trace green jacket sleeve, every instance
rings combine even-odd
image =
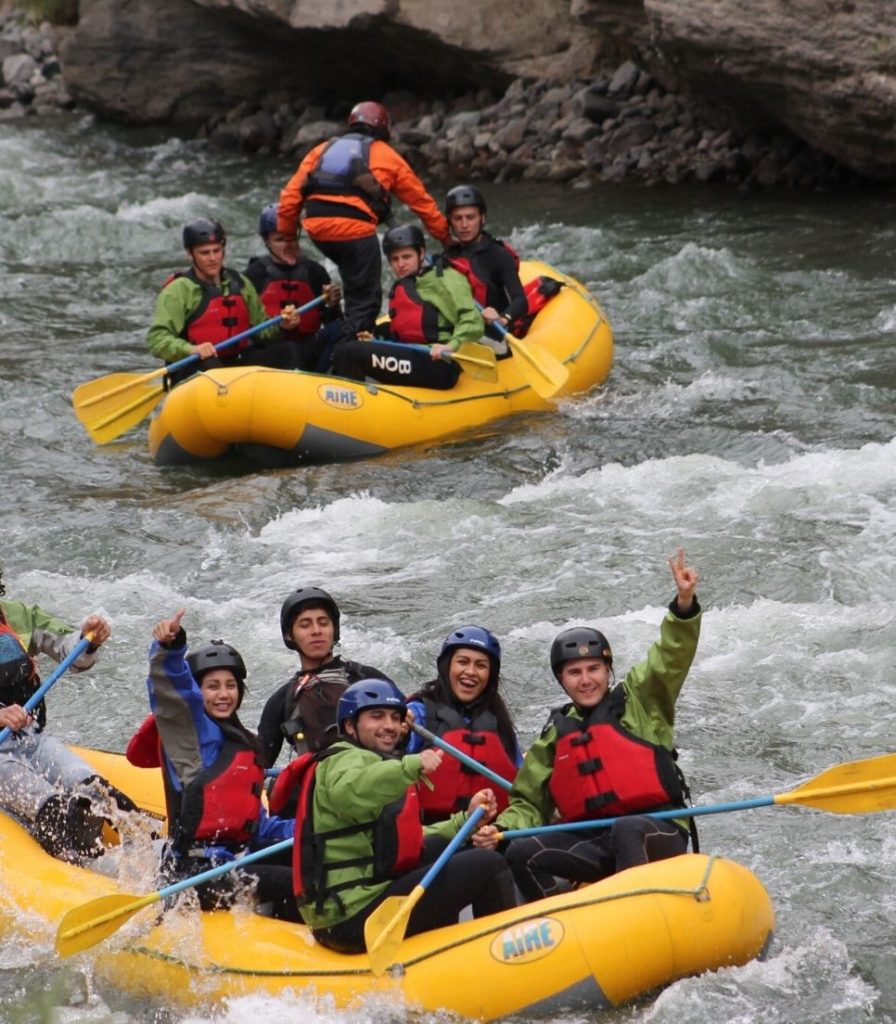
[[[194,354],[195,348],[181,336],[189,314],[198,304],[199,289],[186,277],[178,277],[165,286],[156,297],[153,321],[149,329],[147,340],[150,351],[154,356],[167,362],[173,362]]]
[[[700,631],[701,614],[698,605],[696,613],[686,618],[680,618],[671,610],[665,617],[660,628],[660,637],[651,647],[645,659],[633,667],[626,675],[623,684],[626,694],[626,710],[621,723],[645,739],[672,748],[674,744],[673,734],[676,702],[695,655]]]
[[[464,276],[451,268],[445,268],[440,276],[436,270],[432,270],[418,278],[418,290],[422,298],[436,306],[447,327],[447,335],[442,342],[457,350],[463,342],[476,341],[482,338],[485,327],[484,322],[476,307],[468,281]]]
[[[401,797],[409,786],[419,779],[422,767],[420,755],[408,755],[400,759],[381,760],[373,761],[366,757],[334,757],[330,765],[324,762],[327,794],[327,802],[331,807],[338,808],[340,817],[349,822],[356,823],[368,822],[382,808]]]
[[[30,656],[46,655],[58,663],[66,657],[80,639],[80,633],[71,626],[48,613],[36,605],[28,606],[18,601],[1,601],[0,608],[7,623],[16,633]],[[76,672],[92,667],[96,659],[96,652],[85,652],[78,657],[72,666]]]
[[[496,819],[495,823],[500,830],[537,827],[550,823],[555,807],[549,788],[554,762],[557,735],[553,725],[548,725],[540,737],[530,747],[514,780],[509,805]]]

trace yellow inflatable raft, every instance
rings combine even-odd
[[[232,455],[275,467],[373,456],[399,447],[428,442],[456,434],[516,413],[549,409],[552,404],[529,386],[519,355],[497,361],[498,383],[483,382],[464,372],[449,391],[361,383],[322,375],[246,367],[221,369],[195,375],[173,389],[150,422],[149,449],[157,465],[192,464]],[[606,379],[612,363],[612,331],[597,301],[579,282],[540,262],[523,262],[520,275],[524,282],[544,273],[566,284],[538,315],[524,341],[535,353],[545,349],[569,368],[569,379],[556,398],[583,392]]]
[[[136,916],[103,942],[77,955],[91,960],[96,973],[125,992],[190,1006],[256,992],[306,992],[328,998],[339,1008],[356,1008],[368,999],[430,1012],[446,1010],[465,1018],[487,1021],[518,1014],[591,1012],[642,997],[680,978],[747,961],[762,954],[773,935],[774,915],[766,890],[746,868],[727,860],[692,854],[625,871],[602,882],[496,915],[407,938],[400,948],[397,964],[381,977],[371,974],[366,955],[342,956],[318,946],[304,927],[259,916],[246,910],[216,912],[170,911],[159,919],[158,904]],[[49,858],[17,823],[0,813],[0,932],[44,945],[51,944],[62,916],[70,909],[96,897],[128,890],[112,878]],[[129,768],[120,756],[86,753],[99,769],[140,803],[157,809],[162,796],[157,771]]]

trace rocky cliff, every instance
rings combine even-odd
[[[717,179],[741,182],[807,184],[858,177],[896,182],[896,0],[558,0],[531,0],[517,7],[502,0],[462,0],[446,5],[427,0],[152,0],[80,0],[78,22],[59,37],[65,86],[80,105],[126,122],[163,123],[183,131],[201,128],[215,140],[254,149],[302,150],[339,122],[355,99],[389,97],[405,145],[438,171],[496,177],[531,176],[580,181],[636,175],[648,180]]]

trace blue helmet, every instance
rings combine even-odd
[[[448,635],[444,641],[437,661],[440,665],[451,652],[459,648],[483,649],[490,657],[496,670],[500,670],[501,660],[501,648],[498,640],[493,633],[482,627],[474,625],[467,625],[458,628]]]
[[[393,682],[382,679],[371,678],[358,681],[348,687],[340,697],[337,708],[337,722],[339,731],[344,732],[343,724],[346,719],[354,721],[363,710],[378,708],[386,708],[399,711],[404,719],[407,712],[407,704],[404,696]]]
[[[278,208],[278,204],[274,203],[269,203],[261,212],[258,223],[258,234],[264,239],[270,234],[276,231]]]

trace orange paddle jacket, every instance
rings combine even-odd
[[[369,152],[369,169],[385,191],[394,195],[418,215],[429,233],[446,246],[451,241],[447,221],[434,200],[407,162],[386,141],[372,140]],[[375,233],[378,217],[361,196],[349,193],[341,195],[311,193],[307,198],[335,204],[333,216],[305,217],[304,226],[310,238],[324,241],[341,241],[361,238]],[[316,145],[303,159],[296,172],[283,189],[279,197],[277,230],[285,234],[292,234],[296,231],[302,206],[305,200],[301,190],[328,144],[329,140]],[[337,215],[335,210],[346,205],[355,207],[370,220]]]

